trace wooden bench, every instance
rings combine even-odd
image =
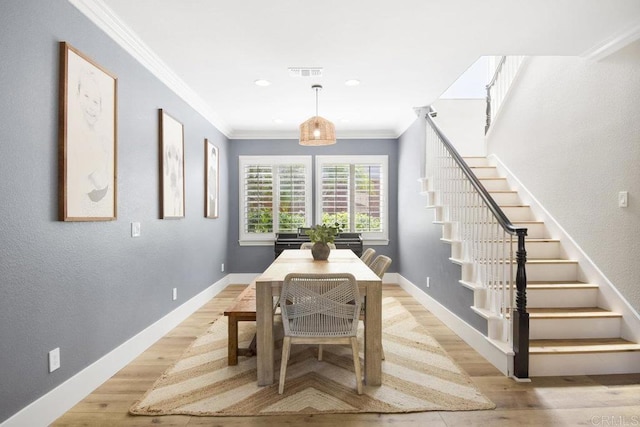
[[[234,303],[228,310],[224,311],[224,315],[228,317],[228,365],[237,365],[238,361],[238,356],[254,356],[256,353],[256,339],[255,334],[249,348],[238,348],[238,322],[243,321],[256,321],[256,286],[254,281],[243,290]]]

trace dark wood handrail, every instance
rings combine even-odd
[[[427,122],[432,128],[444,146],[471,183],[501,226],[508,234],[517,236],[516,260],[517,264],[516,277],[516,308],[513,314],[513,326],[514,376],[521,379],[528,378],[529,366],[529,314],[526,309],[526,288],[527,288],[525,239],[527,235],[527,228],[514,226],[455,148],[431,118],[436,115],[434,109],[429,106],[429,111],[426,115]]]

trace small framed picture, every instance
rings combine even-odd
[[[117,78],[112,74],[66,42],[60,42],[60,54],[59,143],[59,219],[63,221],[102,221],[115,220],[117,215]]]
[[[161,218],[166,219],[179,218],[183,218],[185,214],[185,194],[184,171],[184,132],[183,125],[174,118],[160,108],[159,112],[160,130],[160,155],[161,210]]]
[[[206,139],[205,140],[205,211],[205,218],[218,218],[219,213],[219,167],[218,148]]]

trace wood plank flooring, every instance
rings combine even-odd
[[[388,285],[383,286],[383,296],[394,296],[423,324],[453,358],[472,378],[477,385],[497,406],[496,410],[460,412],[429,412],[402,414],[350,414],[314,416],[223,417],[166,416],[161,417],[129,416],[127,410],[181,354],[195,338],[207,329],[212,321],[222,314],[246,285],[231,285],[223,291],[56,421],[53,426],[265,426],[359,426],[382,425],[407,426],[574,426],[640,426],[640,374],[623,375],[557,377],[533,378],[530,383],[518,383],[504,376],[408,294],[398,286]]]

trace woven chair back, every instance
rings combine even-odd
[[[369,266],[378,276],[382,279],[385,273],[391,264],[392,262],[391,258],[387,256],[383,255],[378,255]]]
[[[375,253],[376,255],[376,250],[372,248],[367,248],[363,253],[361,257],[361,259],[365,264],[370,265],[374,258]]]
[[[285,336],[327,337],[348,336],[356,336],[361,303],[357,283],[353,275],[349,273],[319,274],[312,274],[290,273],[285,277],[281,294],[280,303]]]

